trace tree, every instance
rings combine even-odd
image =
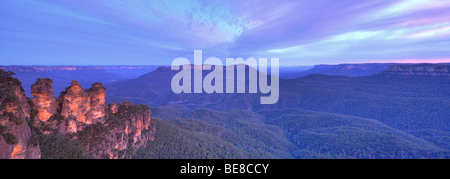
[[[0,70],[0,106],[5,102],[18,97],[14,94],[14,89],[12,84],[11,84],[13,77],[11,76],[16,74],[15,73],[8,71]]]

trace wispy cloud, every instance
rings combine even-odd
[[[172,0],[165,1],[145,0],[124,1],[120,0],[40,0],[28,1],[0,0],[0,64],[170,64],[172,59],[181,56],[191,57],[194,49],[202,49],[205,55],[224,57],[280,57],[282,65],[292,65],[349,62],[391,61],[406,60],[434,61],[450,58],[450,13],[450,0],[337,0],[283,0],[279,1],[259,0],[242,1],[238,0],[218,1],[188,0],[184,1]]]

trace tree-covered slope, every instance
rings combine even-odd
[[[392,128],[372,119],[340,115],[336,114],[296,109],[287,109],[285,110],[277,110],[263,111],[260,113],[266,116],[265,122],[278,126],[283,129],[289,139],[296,145],[297,151],[292,154],[297,158],[314,158],[320,155],[333,158],[448,158],[450,155],[450,150],[438,147],[437,145],[401,131]]]

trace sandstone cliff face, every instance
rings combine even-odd
[[[154,130],[155,129],[149,129],[151,118],[150,119],[151,112],[148,106],[142,105],[134,106],[128,102],[123,103],[119,104],[119,108],[117,114],[121,119],[125,119],[125,128],[124,132],[130,137],[130,141],[133,147],[139,147],[146,146],[148,140],[153,140],[153,136],[148,134],[143,131]]]
[[[32,100],[38,112],[38,115],[34,118],[37,120],[45,122],[53,115],[57,113],[57,110],[59,106],[59,104],[55,98],[52,86],[51,86],[53,82],[51,79],[38,79],[37,82],[32,85],[31,89],[31,93],[34,97]]]
[[[66,136],[81,143],[88,155],[93,158],[109,158],[113,159],[124,158],[131,158],[139,148],[146,146],[149,141],[154,140],[155,128],[150,129],[151,115],[150,109],[145,105],[133,105],[127,102],[116,104],[105,105],[106,90],[101,83],[94,83],[91,88],[84,90],[77,81],[72,81],[71,85],[63,91],[57,100],[54,96],[51,79],[39,79],[32,86],[32,93],[33,99],[29,100],[26,96],[20,82],[5,72],[0,70],[0,95],[5,91],[10,91],[4,99],[4,95],[0,96],[0,158],[13,159],[40,158],[41,154],[39,136]]]
[[[131,158],[139,148],[146,146],[148,142],[154,140],[155,128],[149,128],[151,119],[150,117],[151,113],[149,108],[144,105],[139,105],[135,106],[128,102],[124,102],[117,105],[110,105],[108,117],[102,125],[99,123],[96,125],[86,127],[77,137],[87,145],[87,149],[93,158],[105,158],[116,159]],[[117,107],[117,111],[111,109]],[[95,135],[84,135],[87,133]]]
[[[87,90],[88,95],[90,99],[90,109],[86,115],[86,116],[88,123],[92,123],[103,122],[103,120],[106,115],[105,111],[106,105],[105,99],[106,97],[106,90],[102,84],[100,83],[94,83],[91,88]]]
[[[36,127],[41,128],[44,133],[49,133],[57,131],[57,132],[62,134],[71,133],[75,133],[79,130],[83,129],[86,125],[102,122],[106,116],[105,111],[106,106],[105,102],[106,94],[106,90],[101,83],[94,83],[91,88],[85,91],[78,82],[74,80],[66,90],[62,92],[57,101],[53,94],[52,84],[52,80],[48,79],[39,79],[32,87],[33,102],[36,107],[37,113],[36,119],[44,123],[35,122]],[[41,123],[45,125],[43,129]]]
[[[383,74],[400,75],[418,75],[439,76],[450,76],[450,65],[440,64],[417,64],[413,65],[393,65],[389,67],[386,71],[382,72]]]
[[[5,76],[3,71],[0,71],[1,75],[0,80],[2,92],[8,91],[12,92],[9,95],[13,97],[8,100],[3,100],[0,106],[0,159],[35,159],[40,158],[41,155],[37,138],[32,133],[30,127],[27,122],[30,116],[31,108],[28,102],[28,97],[26,97],[19,81],[9,76]]]
[[[150,121],[150,109],[144,105],[139,105],[135,106],[126,102],[118,104],[112,103],[108,106],[105,101],[106,95],[106,90],[101,83],[97,83],[93,84],[90,89],[84,90],[77,81],[72,81],[71,86],[61,93],[57,101],[53,101],[54,97],[48,93],[53,93],[51,82],[47,79],[40,79],[33,86],[33,101],[35,104],[37,112],[37,117],[41,122],[35,125],[44,135],[69,135],[74,139],[82,142],[85,147],[87,152],[94,158],[110,158],[114,159],[121,158],[131,158],[140,147],[146,146],[149,141],[154,139],[154,129],[149,129]],[[58,105],[57,109],[52,108]],[[51,110],[48,109],[51,105]]]
[[[59,100],[61,104],[61,115],[67,119],[71,118],[75,118],[79,124],[93,124],[98,122],[102,122],[105,116],[106,116],[105,111],[106,106],[105,102],[106,94],[106,90],[101,83],[97,83],[93,84],[91,88],[87,90],[83,90],[81,86],[78,82],[74,80],[68,88],[60,95]]]
[[[94,122],[91,120],[87,120],[86,117],[87,112],[90,111],[91,107],[91,103],[89,95],[81,86],[76,80],[72,81],[71,86],[69,87],[59,96],[59,100],[61,104],[61,114],[64,118],[68,119],[69,118],[74,118],[80,123],[84,123],[91,124]]]

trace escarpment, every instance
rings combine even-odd
[[[18,82],[15,90],[16,98],[2,106],[0,112],[1,132],[7,134],[5,138],[12,138],[10,134],[15,136],[14,141],[8,142],[0,136],[0,158],[40,158],[41,151],[39,149],[39,136],[65,136],[76,142],[81,144],[84,151],[91,158],[109,158],[113,159],[124,158],[132,158],[138,149],[147,145],[149,141],[154,140],[154,128],[150,127],[151,117],[151,112],[149,107],[145,105],[133,105],[128,102],[106,104],[106,90],[101,83],[95,83],[88,89],[83,89],[80,84],[75,80],[60,94],[58,98],[54,96],[51,79],[39,79],[33,84],[31,93],[33,97],[30,101],[25,95],[19,81],[11,77]],[[16,116],[13,120],[20,118],[23,122],[19,125],[12,122],[9,116]]]
[[[31,108],[28,97],[25,94],[20,82],[16,79],[12,77],[13,73],[7,72],[0,70],[0,159],[35,159],[40,158],[41,154],[38,141],[36,135],[32,132],[28,123],[31,113]]]
[[[400,75],[421,76],[450,76],[450,65],[448,64],[414,64],[412,65],[407,64],[403,65],[393,65],[389,67],[386,71],[382,72],[382,74],[396,75]]]
[[[114,159],[129,158],[135,154],[136,154],[136,150],[147,145],[149,141],[155,140],[154,139],[155,128],[150,128],[151,117],[150,119],[151,112],[147,105],[133,105],[128,102],[122,102],[117,105],[114,103],[110,104],[107,110],[108,117],[106,119],[103,123],[98,123],[93,125],[89,125],[84,129],[76,134],[76,138],[83,142],[90,154],[95,158],[109,158]]]

